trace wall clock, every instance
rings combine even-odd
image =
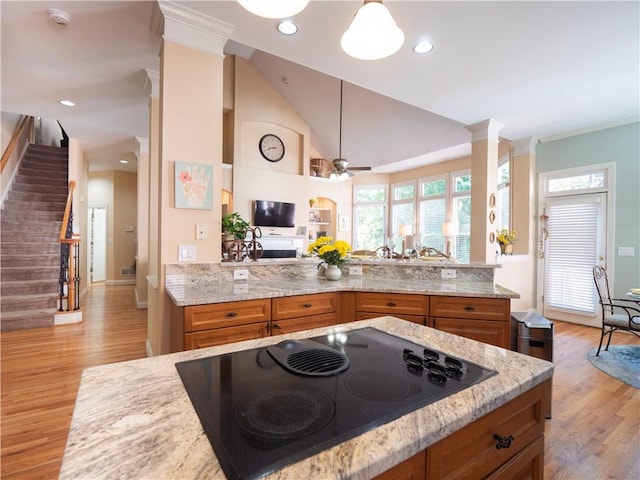
[[[278,162],[284,157],[285,149],[284,143],[277,135],[271,134],[267,134],[262,136],[259,142],[259,149],[262,156],[267,160],[271,162]]]

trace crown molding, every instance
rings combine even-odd
[[[142,86],[149,96],[154,97],[159,97],[159,91],[160,79],[159,72],[152,70],[148,69],[144,69],[141,79]]]
[[[235,26],[205,15],[171,1],[157,1],[158,9],[153,12],[152,27],[163,39],[199,50],[207,53],[224,56],[223,48]]]
[[[516,141],[512,141],[513,153],[514,156],[527,155],[535,155],[535,150],[536,146],[539,142],[539,139],[536,137],[527,137]]]
[[[466,127],[472,134],[472,142],[483,140],[490,140],[498,142],[499,138],[498,133],[505,126],[501,123],[492,119],[488,119],[483,121],[468,125]]]

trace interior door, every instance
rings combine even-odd
[[[89,207],[90,236],[90,263],[90,279],[92,283],[105,281],[106,277],[106,254],[107,222],[106,207]]]
[[[594,265],[606,265],[607,239],[607,193],[592,193],[546,198],[545,209],[548,219],[548,234],[544,254],[544,280],[543,313],[545,317],[593,326],[599,326],[598,307],[598,300],[594,285],[592,270]]]

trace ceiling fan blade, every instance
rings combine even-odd
[[[347,167],[347,170],[358,171],[369,171],[373,168],[369,166],[365,166],[367,167]]]

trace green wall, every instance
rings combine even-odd
[[[640,287],[640,121],[620,126],[539,144],[536,148],[536,168],[538,173],[595,164],[614,162],[616,166],[615,193],[614,245],[614,276],[613,281],[616,297],[622,297],[629,287]],[[635,257],[618,257],[617,252],[618,246],[635,247]]]

